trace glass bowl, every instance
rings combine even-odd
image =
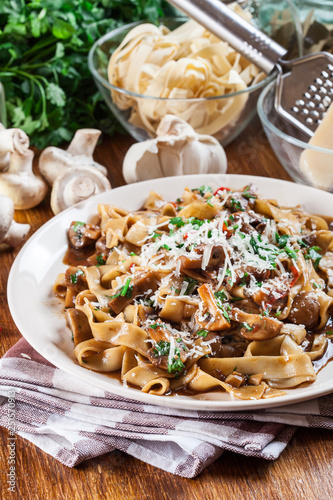
[[[158,108],[158,116],[161,117],[169,113],[186,119],[198,133],[207,133],[214,136],[225,146],[238,136],[249,123],[256,113],[256,104],[261,91],[265,86],[274,79],[274,75],[269,75],[261,81],[241,91],[232,93],[226,95],[203,98],[184,99],[158,98],[135,93],[113,85],[109,83],[107,75],[108,62],[112,53],[119,45],[125,36],[135,27],[145,21],[139,21],[116,29],[100,38],[91,49],[88,58],[89,67],[96,84],[109,108],[125,129],[139,142],[155,136],[155,132],[159,123],[159,119],[149,122],[149,127],[142,128],[131,123],[131,117],[140,109],[154,106]],[[205,114],[209,114],[211,109],[218,107],[222,116],[225,109],[229,109],[239,101],[243,101],[242,107],[227,123],[214,129],[211,123],[202,128],[200,118]],[[172,31],[188,20],[186,17],[162,18],[160,22]],[[132,106],[125,109],[120,109],[115,102],[121,102],[131,99]]]
[[[294,127],[280,117],[276,111],[274,105],[275,90],[276,82],[272,81],[262,92],[258,100],[258,114],[269,142],[277,157],[285,169],[293,179],[294,181],[322,189],[333,193],[333,149],[327,149],[314,146],[307,143],[308,137],[303,135]]]

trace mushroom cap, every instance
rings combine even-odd
[[[93,160],[92,156],[86,156],[82,154],[78,155],[74,155],[70,152],[53,146],[50,146],[42,152],[39,158],[39,170],[45,180],[52,186],[58,176],[63,174],[66,171],[73,168],[77,168],[87,166],[94,168],[102,173],[106,176],[107,174],[107,169],[103,166]]]
[[[0,242],[2,242],[6,235],[9,229],[13,219],[14,215],[14,204],[12,200],[8,197],[4,195],[0,194]]]
[[[111,189],[111,185],[107,178],[100,172],[93,167],[83,166],[76,167],[72,167],[64,172],[55,179],[51,194],[51,208],[54,214],[57,214],[69,207],[94,195]]]

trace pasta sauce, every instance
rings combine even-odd
[[[73,221],[68,231],[69,248],[64,259],[69,268],[57,278],[53,291],[64,300],[67,322],[72,332],[75,355],[79,364],[88,369],[104,373],[144,392],[160,395],[189,394],[223,390],[238,399],[256,399],[276,397],[285,394],[285,390],[314,382],[319,369],[333,357],[332,339],[333,335],[332,305],[333,301],[333,233],[324,217],[306,213],[299,207],[280,207],[275,200],[267,200],[258,195],[253,184],[238,190],[222,187],[214,192],[209,185],[186,190],[176,201],[167,202],[155,192],[151,192],[142,208],[134,213],[112,205],[98,205],[99,222],[93,225],[83,221]]]

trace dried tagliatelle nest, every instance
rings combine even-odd
[[[214,135],[224,127],[234,124],[246,104],[249,97],[248,87],[263,79],[266,75],[232,48],[228,43],[220,40],[194,21],[190,20],[173,31],[169,31],[164,25],[158,26],[146,23],[136,26],[127,35],[111,57],[108,68],[108,77],[111,84],[127,91],[147,97],[140,97],[112,90],[113,103],[122,110],[130,110],[129,122],[134,126],[145,129],[153,138],[160,121],[166,114],[172,114],[186,121],[200,134]]]

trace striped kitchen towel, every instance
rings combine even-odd
[[[333,394],[305,402],[278,408],[237,412],[210,412],[170,409],[122,398],[86,384],[55,367],[39,355],[25,340],[21,339],[0,361],[0,424],[29,441],[67,466],[73,467],[83,461],[115,450],[121,450],[143,461],[177,475],[193,478],[222,454],[225,449],[246,455],[268,459],[277,459],[299,426],[333,429]]]

